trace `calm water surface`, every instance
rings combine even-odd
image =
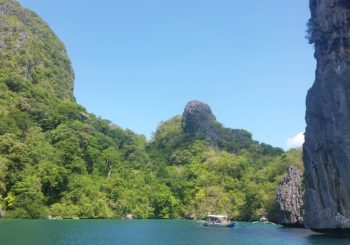
[[[109,245],[118,244],[129,245],[140,244],[144,245],[171,244],[215,244],[254,245],[264,245],[279,244],[322,245],[326,244],[333,245],[350,245],[350,239],[340,239],[322,236],[304,229],[288,229],[273,225],[254,224],[239,222],[234,229],[224,228],[205,227],[200,223],[195,221],[181,220],[138,220],[130,221],[108,220],[10,220],[8,221],[4,220],[0,222],[0,245],[53,245],[57,244],[64,245],[87,245],[98,244]]]

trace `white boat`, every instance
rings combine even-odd
[[[255,223],[270,224],[277,225],[275,223],[268,221],[268,219],[264,216],[258,221],[251,222],[254,223],[255,225]]]
[[[218,227],[234,227],[235,223],[230,220],[227,215],[218,215],[210,214],[209,216],[208,214],[208,219],[205,221],[203,225],[205,226]]]

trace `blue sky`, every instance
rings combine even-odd
[[[315,61],[313,57],[313,48],[305,38],[306,23],[309,17],[308,1],[300,0],[287,1],[275,0],[246,0],[242,1],[224,0],[101,0],[59,0],[19,0],[22,5],[35,11],[46,21],[66,46],[76,75],[74,92],[78,102],[86,107],[88,111],[150,138],[159,123],[181,113],[188,101],[197,99],[210,105],[218,120],[228,127],[245,129],[253,133],[254,139],[277,146],[286,148],[286,140],[304,130],[305,96],[314,79]]]

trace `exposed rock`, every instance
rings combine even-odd
[[[64,100],[74,100],[73,91],[73,85],[74,75],[71,64],[64,46],[54,33],[50,29],[48,25],[38,16],[30,10],[22,8],[18,2],[14,0],[0,0],[0,73],[8,76],[1,76],[0,83],[4,82],[13,92],[20,92],[26,89],[30,91],[28,94],[32,95],[32,90],[40,88],[41,90],[46,91],[52,95]],[[46,76],[46,70],[51,71],[49,79]]]
[[[3,212],[2,208],[0,208],[0,218],[3,218],[5,215],[4,210]]]
[[[218,146],[218,142],[220,139],[220,135],[215,129],[216,119],[212,112],[211,108],[206,104],[202,102],[198,101],[192,101],[187,104],[183,113],[183,127],[185,132],[193,134],[198,137],[207,140],[211,145]]]
[[[217,121],[209,105],[199,101],[192,101],[187,104],[183,113],[182,122],[182,127],[185,133],[190,135],[193,138],[207,141],[213,147],[225,150],[232,153],[236,153],[243,149],[250,150],[259,151],[263,154],[270,155],[279,155],[284,151],[279,148],[275,148],[269,145],[253,140],[251,132],[241,129],[237,129],[225,128],[221,123]]]
[[[319,232],[334,233],[349,233],[350,227],[350,107],[350,2],[346,0],[310,0],[311,17],[309,25],[310,42],[315,43],[315,56],[317,60],[316,79],[307,96],[306,107],[306,120],[307,126],[305,135],[304,156],[306,187],[304,201],[304,216],[305,226]]]
[[[276,198],[275,203],[276,213],[275,222],[284,226],[300,227],[304,227],[302,209],[303,205],[303,196],[301,188],[302,178],[302,172],[298,169],[292,166],[290,166],[285,176],[281,180],[277,188],[276,193]]]

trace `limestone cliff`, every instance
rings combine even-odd
[[[306,103],[306,120],[307,126],[305,135],[304,156],[306,187],[304,202],[305,213],[304,217],[305,225],[313,230],[330,233],[348,233],[350,228],[350,104],[350,0],[310,0],[311,18],[309,24],[310,42],[315,44],[315,57],[317,61],[316,78],[314,84],[308,92]]]
[[[211,108],[206,104],[202,102],[198,101],[190,101],[186,106],[183,113],[183,120],[182,124],[185,132],[188,132],[205,139],[215,146],[218,146],[218,142],[220,139],[219,131],[215,130],[216,119],[212,112]]]
[[[236,153],[243,149],[250,151],[256,151],[264,155],[278,155],[283,153],[282,149],[273,147],[270,145],[254,141],[251,133],[242,129],[233,129],[224,127],[221,123],[217,121],[209,105],[199,101],[191,101],[187,103],[182,116],[182,124],[181,126],[184,132],[191,136],[188,138],[204,140],[208,142],[208,144],[216,148],[222,149],[232,153]]]
[[[0,0],[0,89],[3,91],[9,90],[9,93],[14,92],[17,97],[19,93],[23,98],[52,97],[56,97],[60,99],[73,100],[73,82],[74,76],[70,61],[68,57],[64,46],[61,42],[44,21],[40,17],[30,10],[22,8],[15,0]],[[5,92],[0,97],[6,96]]]
[[[301,188],[302,178],[302,172],[298,169],[292,166],[290,166],[285,176],[281,180],[277,188],[276,193],[276,198],[275,203],[276,213],[275,222],[284,226],[301,227],[303,226],[303,216],[302,212],[303,202],[303,197]]]

